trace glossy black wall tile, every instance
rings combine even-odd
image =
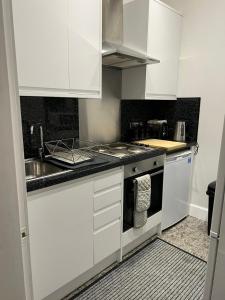
[[[40,123],[42,124],[44,133],[44,141],[47,141],[65,138],[79,137],[79,126],[78,103],[78,99],[64,98],[55,98],[33,97],[21,97],[21,110],[22,120],[23,134],[24,146],[25,158],[36,157],[38,154],[38,149],[40,146],[40,134],[38,126],[34,126],[34,132],[31,136],[31,126]]]
[[[151,119],[166,120],[168,121],[169,133],[168,139],[173,140],[176,122],[181,120],[186,122],[186,142],[197,142],[198,133],[198,129],[200,109],[200,98],[178,98],[178,101],[170,100],[156,100],[152,101],[142,100],[121,100],[121,139],[128,142],[132,140],[130,128],[130,122],[146,122]]]

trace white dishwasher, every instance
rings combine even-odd
[[[162,207],[162,230],[163,230],[175,224],[184,218],[189,214],[189,200],[191,179],[192,167],[192,151],[185,151],[170,155],[166,157],[164,168],[163,198]]]

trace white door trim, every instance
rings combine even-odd
[[[17,77],[15,49],[13,29],[12,10],[12,4],[11,0],[0,0],[0,131],[1,137],[0,160],[0,233],[0,267],[1,271],[0,280],[0,298],[7,300],[15,299],[28,300],[26,296],[25,277],[23,262],[22,240],[20,234],[20,228],[27,225],[26,210],[26,190],[24,169],[22,127],[21,126],[19,93]]]

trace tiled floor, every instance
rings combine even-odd
[[[190,216],[185,219],[176,225],[167,230],[164,231],[162,235],[162,239],[200,258],[206,261],[208,256],[209,238],[207,234],[207,223],[196,218]]]

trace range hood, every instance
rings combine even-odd
[[[124,69],[150,64],[159,63],[160,61],[156,59],[147,56],[143,53],[129,48],[123,45],[123,0],[103,0],[103,36],[102,59],[102,64],[110,68]]]

